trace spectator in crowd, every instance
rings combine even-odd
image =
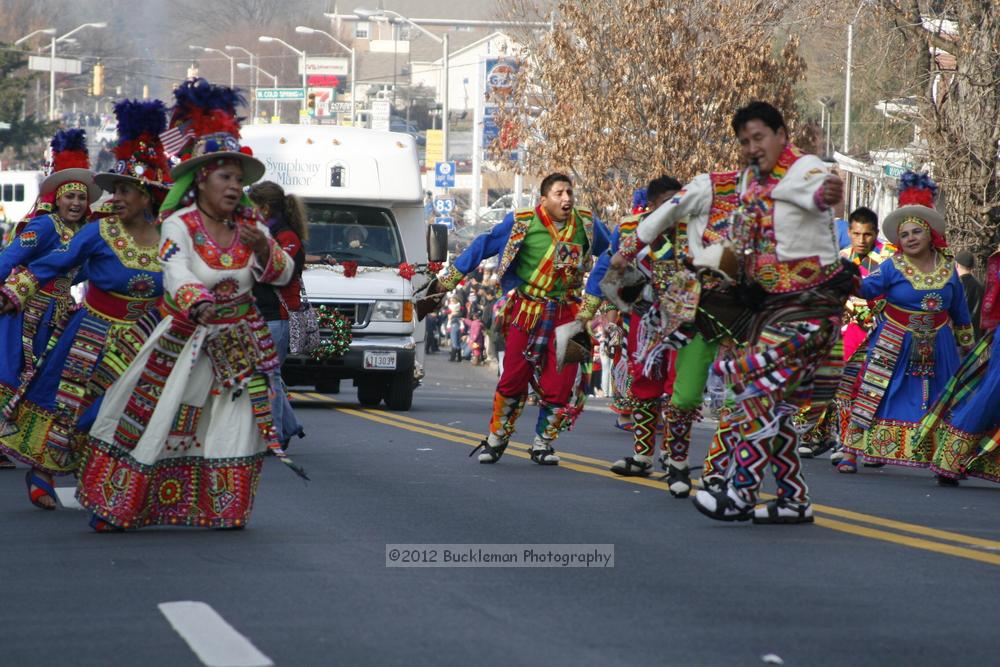
[[[460,362],[462,353],[461,346],[461,337],[464,327],[462,314],[462,305],[457,295],[454,294],[449,297],[447,309],[447,329],[449,336],[451,347],[451,351],[449,361]]]
[[[426,330],[425,335],[425,353],[430,354],[440,352],[439,330],[440,325],[437,313],[432,312],[427,315],[425,319]]]
[[[963,286],[976,340],[981,337],[980,320],[980,315],[984,293],[983,284],[970,272],[974,269],[975,259],[971,252],[967,250],[962,250],[957,253],[955,257],[956,271]]]

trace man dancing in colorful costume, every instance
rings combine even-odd
[[[624,476],[648,476],[652,470],[657,428],[662,398],[669,393],[670,374],[668,361],[664,356],[649,375],[642,374],[643,364],[635,359],[633,354],[642,316],[637,305],[630,313],[622,313],[627,320],[626,362],[629,376],[627,400],[630,405],[635,443],[634,447],[635,455],[620,460],[611,466],[611,471]],[[668,176],[662,176],[651,181],[641,192],[645,195],[647,203],[643,210],[623,218],[612,234],[609,252],[599,257],[588,278],[586,289],[588,296],[602,297],[600,285],[607,272],[612,254],[617,252],[622,240],[632,238],[641,219],[673,196],[680,188],[679,182]],[[651,258],[646,268],[651,272],[654,266],[672,256],[671,247],[668,242],[659,246],[659,258]],[[650,305],[648,299],[642,303],[645,308]]]
[[[542,180],[540,205],[533,209],[523,209],[509,214],[488,233],[480,236],[437,277],[437,286],[430,286],[429,294],[454,289],[466,274],[475,270],[483,260],[499,254],[498,273],[508,301],[501,315],[506,332],[506,349],[503,371],[495,393],[488,435],[476,449],[480,463],[496,463],[503,455],[532,385],[539,395],[539,414],[530,458],[539,465],[557,465],[560,459],[551,446],[559,432],[570,427],[581,409],[583,395],[578,378],[579,363],[556,364],[554,329],[575,319],[590,321],[601,301],[593,295],[581,306],[582,279],[591,265],[591,257],[605,253],[609,243],[608,230],[586,209],[575,208],[572,181],[564,174],[554,173]]]
[[[691,490],[688,456],[692,424],[698,418],[709,367],[715,357],[718,343],[707,341],[699,332],[676,353],[669,348],[681,342],[667,343],[665,337],[678,322],[678,318],[668,311],[684,307],[671,299],[671,290],[680,284],[673,280],[685,272],[684,261],[688,259],[687,221],[681,221],[655,240],[638,263],[650,276],[652,289],[641,305],[634,306],[630,318],[628,345],[631,382],[630,395],[633,405],[634,454],[615,462],[609,470],[623,476],[648,476],[652,468],[658,422],[663,408],[663,440],[660,463],[666,471],[668,488],[674,497],[686,498]],[[612,251],[617,252],[623,244],[637,253],[646,246],[635,239],[636,230],[642,219],[673,197],[681,186],[674,178],[662,176],[650,182],[647,189],[651,209],[645,214],[624,219],[612,240]],[[610,263],[610,255],[599,260],[588,281],[588,294],[602,280]]]
[[[673,348],[669,385],[663,388],[669,397],[664,413],[664,439],[661,463],[667,472],[667,482],[672,495],[681,499],[689,495],[691,486],[688,456],[693,423],[698,419],[710,368],[722,343],[735,344],[742,342],[738,329],[748,318],[730,316],[741,311],[738,297],[720,289],[724,283],[717,274],[703,273],[694,280],[688,266],[693,257],[705,254],[705,244],[722,242],[728,239],[729,217],[738,204],[736,187],[739,171],[703,174],[667,202],[672,211],[657,215],[655,233],[624,236],[609,266],[613,271],[623,271],[630,261],[647,255],[645,238],[657,247],[661,238],[669,237],[670,261],[655,263],[657,270],[651,281],[654,288],[655,312],[647,314],[642,340],[633,342],[633,377],[669,364],[667,350]],[[729,418],[731,407],[720,410],[719,427],[704,463],[702,486],[721,489],[734,435]],[[616,461],[611,471],[630,476],[649,474],[637,432],[635,456]],[[679,198],[694,188],[700,188],[705,197],[685,199],[683,208],[678,208]],[[688,316],[679,318],[676,313],[686,310]],[[660,316],[651,322],[649,315]]]
[[[638,240],[647,242],[659,235],[669,222],[686,217],[708,221],[707,227],[688,233],[694,266],[719,270],[736,280],[732,287],[750,317],[745,351],[721,355],[711,370],[734,388],[737,408],[732,416],[733,446],[726,485],[722,490],[699,490],[693,501],[699,511],[716,520],[764,523],[811,523],[813,517],[797,451],[798,427],[791,418],[808,404],[803,431],[816,423],[832,398],[843,359],[834,350],[845,300],[854,282],[854,273],[839,259],[830,207],[842,197],[843,186],[818,157],[805,155],[790,143],[781,113],[769,103],[754,102],[737,111],[731,124],[748,167],[741,176],[736,209],[732,210],[732,188],[709,175],[699,176],[673,199],[639,224]],[[765,468],[769,462],[776,478],[779,498],[760,508],[754,508]],[[724,220],[705,212],[728,208],[732,213]],[[722,241],[713,240],[713,223],[721,223]]]

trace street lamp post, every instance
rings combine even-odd
[[[304,26],[297,26],[295,30],[299,34],[319,34],[323,35],[342,48],[350,53],[351,57],[351,74],[351,124],[354,125],[356,121],[356,82],[357,78],[356,63],[356,52],[354,48],[349,47],[337,39],[332,35],[325,31]]]
[[[52,36],[57,32],[55,28],[47,28],[36,30],[21,38],[15,41],[13,45],[19,45],[28,40],[36,35],[41,34]],[[38,77],[35,80],[36,85],[35,100],[35,109],[34,113],[35,117],[40,117],[39,111],[41,106],[40,97],[40,83]]]
[[[307,110],[307,65],[306,52],[296,48],[279,38],[268,36],[259,36],[258,41],[263,43],[276,42],[284,46],[301,57],[302,65],[302,85],[303,89],[302,110]]]
[[[189,45],[189,49],[196,51],[201,51],[205,53],[217,53],[228,59],[230,67],[230,88],[234,88],[234,68],[235,58],[221,50],[215,48],[193,45]]]
[[[845,79],[844,129],[842,150],[844,154],[848,154],[850,137],[850,129],[852,73],[853,31],[853,27],[860,15],[860,13],[867,0],[861,0],[853,19],[848,23],[847,42],[847,49]]]
[[[46,28],[44,29],[38,29],[19,39],[14,42],[14,45],[19,45],[24,42],[28,40],[36,35],[41,34],[49,35],[50,36],[55,35],[57,29],[53,28]]]
[[[278,78],[256,65],[249,65],[245,63],[238,63],[237,66],[240,69],[251,69],[256,72],[264,75],[271,79],[273,88],[277,88],[278,84]],[[275,97],[273,101],[273,115],[278,117],[278,101]]]
[[[73,34],[85,28],[103,29],[107,27],[107,22],[89,22],[79,26],[57,38],[54,38],[50,44],[50,83],[49,106],[49,120],[55,120],[55,69],[56,45],[58,42],[65,41]]]
[[[243,47],[232,45],[225,45],[224,49],[228,51],[239,51],[247,55],[249,59],[250,77],[250,85],[251,95],[250,99],[251,115],[256,120],[257,109],[256,96],[256,90],[258,81],[257,72],[254,66],[255,57],[253,53]]]
[[[826,124],[825,155],[828,156],[832,156],[832,142],[831,138],[832,122],[832,114],[836,101],[833,97],[825,96],[819,99],[820,103],[824,106],[825,112]]]
[[[386,9],[375,10],[363,8],[356,8],[353,13],[358,17],[364,19],[391,20],[387,17],[393,17],[409,24],[428,37],[442,45],[442,111],[443,115],[442,126],[442,140],[444,161],[448,161],[449,137],[448,123],[449,91],[449,39],[447,31],[441,36],[436,35],[412,20],[392,10]]]

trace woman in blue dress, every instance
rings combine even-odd
[[[52,173],[42,181],[35,211],[37,215],[18,228],[16,237],[0,254],[0,282],[5,280],[34,260],[44,256],[69,240],[88,219],[90,206],[100,195],[100,189],[94,181],[89,166],[85,135],[81,129],[58,131],[52,141]],[[73,304],[69,289],[73,276],[61,275],[41,286],[26,302],[20,312],[0,316],[0,412],[19,400],[26,386],[35,373],[37,357],[44,351],[54,327],[63,322]]]
[[[996,336],[996,328],[1000,320],[1000,250],[991,256],[987,264],[986,291],[981,316],[981,327],[990,330],[964,360],[961,367],[923,421],[916,437],[917,446],[933,449],[934,453],[931,469],[937,476],[938,483],[944,486],[958,486],[960,478],[975,477],[1000,483],[1000,336]]]
[[[883,221],[883,234],[900,250],[862,281],[861,296],[866,299],[886,298],[884,316],[869,337],[867,358],[855,386],[850,422],[844,444],[846,454],[838,465],[839,472],[857,472],[857,455],[863,455],[867,461],[928,468],[934,453],[928,445],[915,446],[913,439],[922,418],[960,365],[959,349],[967,352],[973,345],[973,331],[964,293],[951,256],[944,252],[944,218],[932,207],[937,186],[925,175],[908,172],[900,178],[899,207]]]
[[[44,509],[56,509],[51,486],[52,475],[70,474],[77,468],[77,432],[86,430],[95,412],[87,412],[97,399],[96,387],[109,385],[108,370],[128,362],[120,359],[110,365],[105,358],[106,347],[113,342],[119,355],[138,348],[142,325],[151,330],[157,316],[155,306],[162,293],[162,276],[157,256],[159,239],[155,213],[167,190],[163,182],[169,170],[157,135],[165,129],[165,108],[162,102],[122,101],[115,106],[119,127],[118,161],[113,172],[96,175],[96,183],[113,194],[115,214],[84,226],[67,244],[28,264],[26,269],[10,276],[0,291],[0,306],[6,312],[21,311],[43,284],[82,269],[88,280],[82,304],[52,337],[21,400],[9,403],[4,414],[8,425],[0,439],[0,450],[32,466],[28,479],[30,502]],[[140,328],[131,326],[141,319]],[[101,377],[93,378],[99,368]]]

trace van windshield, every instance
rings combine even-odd
[[[403,262],[401,243],[394,217],[389,209],[352,205],[311,202],[306,204],[308,217],[309,237],[306,243],[307,255],[329,256],[339,261],[355,261],[361,266],[397,266]]]

